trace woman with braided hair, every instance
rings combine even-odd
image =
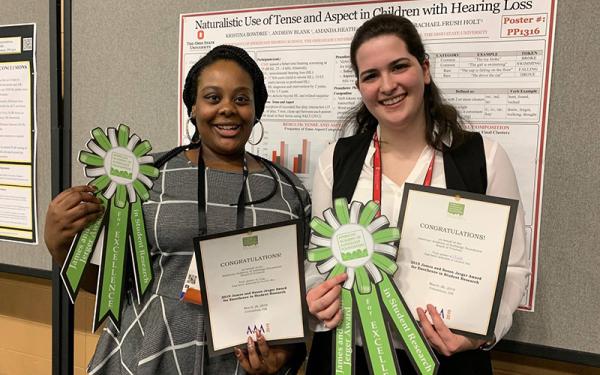
[[[193,254],[192,238],[200,234],[211,234],[298,218],[309,220],[310,198],[297,177],[290,172],[244,150],[254,126],[262,116],[268,95],[261,70],[253,59],[241,48],[224,45],[214,48],[191,68],[186,79],[183,96],[189,117],[196,130],[190,145],[178,147],[155,158],[160,175],[143,207],[155,278],[151,289],[138,305],[130,291],[123,311],[120,331],[109,323],[103,332],[88,370],[90,374],[114,374],[118,373],[141,374],[294,374],[304,359],[305,345],[269,346],[265,336],[257,333],[257,344],[249,338],[246,348],[237,348],[234,353],[209,358],[206,349],[206,317],[200,306],[180,301],[179,297]],[[45,240],[55,261],[62,264],[74,235],[101,214],[102,206],[90,193],[94,188],[81,186],[69,189],[57,196],[48,209]]]

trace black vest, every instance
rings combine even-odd
[[[479,133],[472,132],[467,134],[463,143],[454,149],[444,148],[443,155],[445,176],[447,188],[457,190],[485,194],[487,187],[487,172],[483,139]],[[373,132],[365,134],[360,134],[338,140],[333,155],[333,180],[332,199],[344,197],[350,202],[354,193],[372,138]],[[472,374],[483,375],[492,373],[491,361],[489,351],[471,350],[455,354],[449,357],[439,356],[440,366],[439,374],[443,375]],[[307,365],[306,373],[313,375],[331,375],[331,365],[333,346],[332,331],[314,333],[311,350]],[[412,365],[404,352],[399,352],[400,367],[412,374]]]
[[[447,188],[457,190],[485,194],[487,187],[487,173],[483,138],[479,133],[473,132],[468,134],[464,142],[454,149],[444,148],[443,155],[445,176]],[[372,132],[356,135],[338,140],[334,150],[333,159],[333,180],[332,199],[344,197],[350,202],[360,175],[365,158],[372,140]]]

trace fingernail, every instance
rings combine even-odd
[[[247,344],[249,350],[255,349],[254,348],[254,342],[252,338],[253,337],[248,337]]]
[[[240,348],[239,350],[236,346],[236,348],[234,348],[234,355],[239,358],[241,354]]]

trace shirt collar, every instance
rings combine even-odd
[[[453,142],[453,138],[452,133],[449,129],[441,138],[442,143],[449,148],[450,148]],[[434,125],[433,134],[435,135],[439,135],[439,127],[437,123]],[[380,137],[380,127],[378,124],[376,131],[377,131],[378,137]],[[370,148],[369,152],[372,152]],[[371,149],[372,147],[372,142],[371,144]],[[372,156],[368,154],[367,156]]]
[[[453,138],[452,133],[449,129],[445,134],[441,136],[441,140],[443,144],[449,148],[452,146]],[[437,123],[434,125],[433,134],[435,135],[439,135],[439,127]]]
[[[373,142],[370,142],[369,148],[366,155],[364,164],[372,168],[373,164],[373,156],[375,151],[375,147],[373,146]],[[442,143],[449,148],[451,147],[453,140],[452,131],[447,131],[441,138]],[[439,125],[435,124],[433,132],[434,136],[439,134]],[[376,131],[380,138],[380,127],[378,124]]]

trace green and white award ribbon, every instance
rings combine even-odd
[[[355,201],[349,206],[345,197],[334,200],[334,207],[323,212],[324,221],[316,216],[310,223],[312,230],[311,243],[318,247],[308,250],[308,261],[318,262],[317,269],[329,279],[346,271],[348,277],[343,286],[341,296],[342,300],[343,320],[336,329],[334,339],[333,374],[354,375],[354,328],[359,326],[369,366],[374,375],[387,375],[400,374],[398,363],[391,339],[392,329],[398,333],[416,371],[420,374],[436,374],[440,365],[409,310],[402,296],[391,278],[398,268],[396,263],[397,251],[395,244],[400,238],[399,228],[389,227],[389,220],[384,216],[376,217],[380,206],[372,200],[365,205]]]
[[[103,203],[105,210],[104,215],[87,227],[75,237],[60,274],[73,304],[75,300],[84,271],[91,259],[92,253],[97,250],[102,253],[98,278],[93,328],[94,332],[106,318],[110,318],[117,328],[120,327],[120,318],[122,302],[124,297],[124,284],[126,272],[127,246],[129,247],[133,278],[135,281],[138,303],[151,284],[153,275],[142,209],[142,202],[149,199],[149,189],[153,184],[152,179],[158,177],[159,171],[153,165],[153,157],[147,154],[153,149],[147,140],[143,141],[135,134],[130,135],[130,128],[122,123],[118,128],[108,128],[106,133],[100,128],[92,129],[92,138],[87,144],[88,151],[80,151],[78,160],[85,165],[85,175],[93,179],[89,184],[97,187],[96,195]]]

